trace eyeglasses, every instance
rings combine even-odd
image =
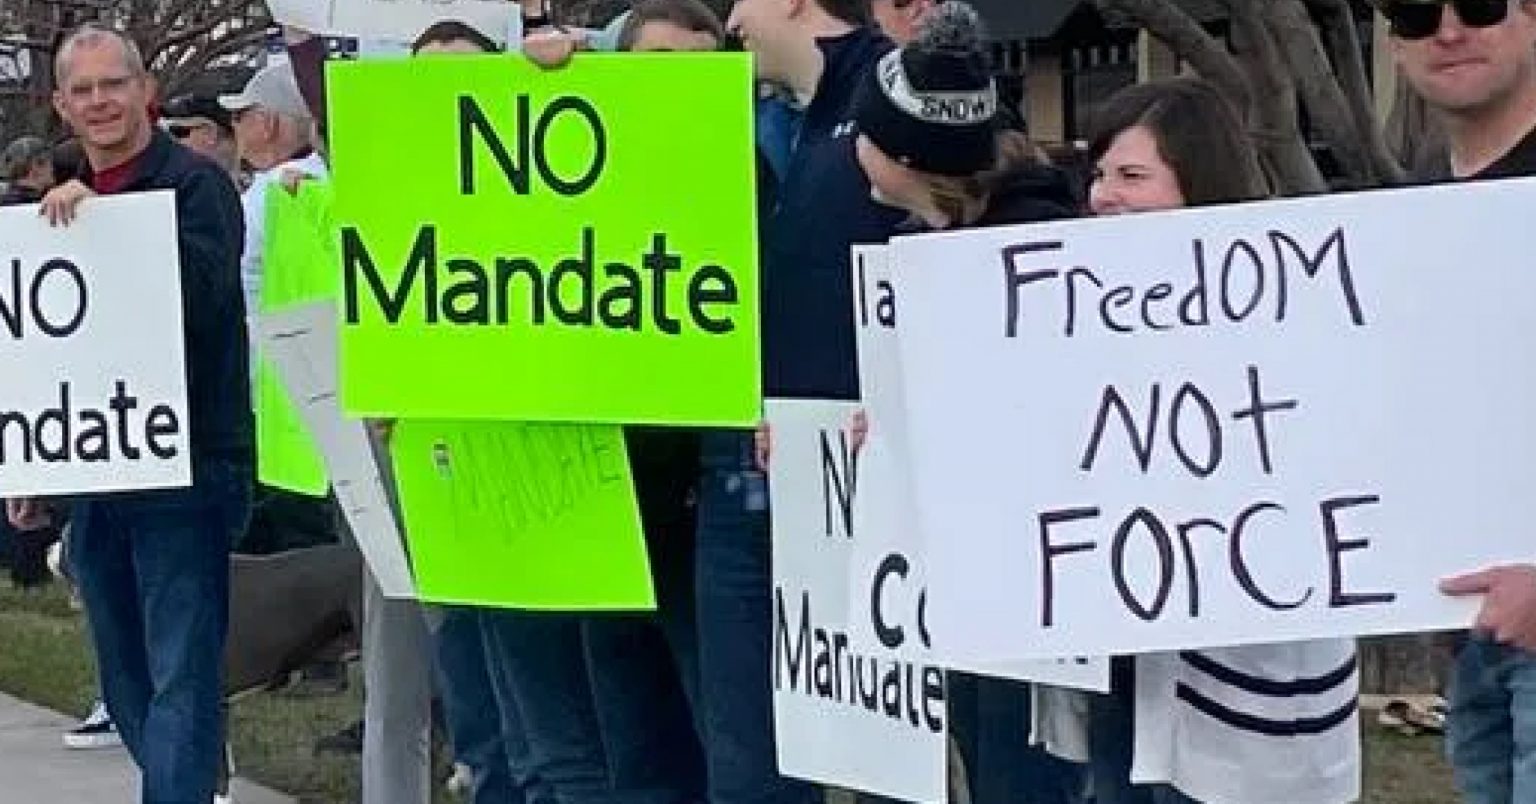
[[[1434,35],[1440,30],[1445,6],[1452,6],[1460,22],[1468,27],[1483,28],[1499,25],[1508,18],[1510,0],[1387,0],[1382,7],[1383,13],[1389,22],[1392,35],[1405,40],[1420,40]]]
[[[173,124],[166,127],[171,136],[178,140],[185,139],[195,132],[203,127],[202,125]]]
[[[115,96],[120,95],[133,83],[135,76],[131,75],[120,75],[101,78],[94,81],[84,79],[70,83],[65,88],[65,92],[72,100],[81,101],[88,101],[98,93]]]

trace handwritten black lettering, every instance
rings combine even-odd
[[[1152,512],[1145,508],[1137,508],[1117,528],[1112,546],[1112,569],[1115,585],[1123,603],[1140,619],[1150,622],[1158,619],[1170,595],[1175,572],[1172,540],[1166,528]],[[1158,586],[1150,606],[1143,605],[1126,578],[1125,554],[1130,537],[1139,523],[1153,539],[1159,556]]]
[[[1262,590],[1256,581],[1250,565],[1247,561],[1243,548],[1248,522],[1254,517],[1267,511],[1284,513],[1285,509],[1276,503],[1268,502],[1259,502],[1248,507],[1236,518],[1231,535],[1229,554],[1231,570],[1238,583],[1251,598],[1266,608],[1277,611],[1291,610],[1299,608],[1312,598],[1314,590],[1309,587],[1303,595],[1294,602],[1286,603],[1277,601]]]
[[[1037,281],[1056,278],[1061,273],[1057,270],[1046,270],[1024,271],[1019,263],[1019,258],[1029,255],[1062,250],[1063,244],[1059,240],[1018,244],[1004,248],[1001,254],[1004,275],[1005,295],[1007,300],[1004,327],[1006,338],[1016,338],[1023,305],[1020,299],[1020,294],[1024,287]],[[1071,334],[1070,311],[1067,335]]]
[[[1320,506],[1330,567],[1330,588],[1329,605],[1333,608],[1340,608],[1391,603],[1397,599],[1397,594],[1392,592],[1356,593],[1345,591],[1342,557],[1344,553],[1369,549],[1370,540],[1366,538],[1345,539],[1340,536],[1337,519],[1338,512],[1360,507],[1378,505],[1381,501],[1379,495],[1358,495],[1325,500]]]
[[[1090,541],[1060,544],[1053,543],[1049,530],[1056,525],[1097,518],[1101,511],[1097,508],[1071,508],[1044,512],[1039,515],[1039,536],[1041,548],[1041,571],[1042,575],[1041,592],[1041,627],[1053,627],[1055,620],[1055,581],[1054,562],[1056,557],[1094,550],[1098,543]]]

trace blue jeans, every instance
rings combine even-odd
[[[1536,654],[1497,644],[1482,638],[1470,638],[1458,654],[1448,696],[1447,749],[1454,769],[1457,786],[1466,804],[1511,804],[1536,801]]]
[[[527,771],[514,775],[504,732],[511,728],[513,745],[527,746],[514,710],[504,718],[495,694],[482,625],[482,610],[468,607],[442,607],[443,620],[434,636],[444,714],[456,761],[470,767],[474,781],[472,804],[523,804],[526,798],[516,779],[527,779]]]
[[[946,676],[950,733],[958,743],[967,766],[973,804],[1080,804],[1084,787],[1082,767],[1055,757],[1029,742],[1032,704],[1029,686],[1021,682],[950,672]]]
[[[584,624],[592,687],[609,770],[616,796],[629,804],[697,804],[705,799],[705,773],[703,753],[677,667],[661,628],[647,618],[617,615],[593,617]]]
[[[705,434],[702,444],[697,537],[697,606],[699,637],[699,678],[711,804],[797,804],[820,801],[815,786],[781,776],[777,771],[773,724],[771,664],[772,616],[772,575],[765,475],[752,467],[752,434],[733,431],[716,431]]]
[[[585,657],[581,618],[573,615],[484,608],[480,613],[491,677],[503,725],[503,735],[515,785],[524,790],[527,800],[539,804],[610,804],[614,801]]]
[[[617,794],[632,804],[696,804],[706,799],[704,752],[699,735],[697,680],[697,634],[694,586],[694,516],[680,504],[674,508],[645,511],[645,533],[658,605],[655,614],[620,614],[591,616],[584,625],[587,660],[610,773]]]
[[[76,503],[73,514],[72,560],[93,636],[105,702],[125,744],[142,771],[142,801],[146,804],[207,804],[212,799],[222,757],[223,656],[228,622],[230,549],[236,537],[244,530],[250,508],[252,471],[249,465],[204,459],[195,463],[193,487],[99,496]]]

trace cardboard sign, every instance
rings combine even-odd
[[[858,405],[852,403],[770,400],[766,409],[775,445],[770,469],[774,588],[774,705],[778,763],[781,773],[822,783],[914,801],[939,802],[946,800],[946,717],[944,669],[876,646],[870,650],[852,647],[848,628],[858,615],[849,606],[849,568],[856,533],[851,532],[846,503],[856,487],[857,456],[846,429]]]
[[[87,200],[72,226],[51,228],[34,205],[0,209],[0,371],[5,390],[0,400],[0,496],[10,497],[186,486],[192,481],[178,240],[174,197],[169,191]]]
[[[968,661],[1112,654],[1466,627],[1476,603],[1438,594],[1437,579],[1488,563],[1531,559],[1531,448],[1536,445],[1536,365],[1518,353],[1536,316],[1536,230],[1517,218],[1536,201],[1536,182],[1523,180],[1314,198],[899,239],[892,244],[901,317],[899,342],[919,525],[930,545],[930,616],[946,656]]]
[[[266,0],[275,21],[313,33],[410,43],[435,22],[450,20],[463,22],[504,47],[513,31],[521,33],[521,6],[500,0]]]
[[[856,466],[856,481],[838,501],[841,514],[851,517],[851,545],[848,612],[864,615],[849,618],[851,643],[864,649],[884,648],[911,661],[935,662],[944,640],[928,623],[927,552],[946,549],[943,535],[931,546],[924,544],[916,524],[916,509],[911,486],[911,459],[905,431],[905,398],[897,340],[898,314],[888,248],[880,246],[856,246],[853,250],[853,284],[862,412],[869,423]],[[1107,658],[1068,658],[1011,662],[963,662],[947,666],[950,670],[1106,692],[1110,689],[1110,670]]]
[[[263,352],[275,366],[273,383],[291,394],[291,406],[315,441],[339,504],[368,567],[386,598],[415,598],[414,583],[396,515],[377,456],[363,422],[343,418],[336,389],[338,375],[336,310],[330,302],[312,302],[259,316],[256,329]]]
[[[545,71],[516,56],[332,64],[329,87],[342,271],[344,407],[354,415],[468,419],[749,426],[761,411],[750,62],[737,53],[580,57],[563,70]],[[666,125],[666,110],[712,125]],[[410,165],[410,170],[379,170],[380,165]]]
[[[616,426],[410,420],[397,424],[391,447],[420,598],[440,603],[566,611],[655,609],[655,597],[622,430]]]
[[[330,193],[327,185],[312,181],[304,182],[295,196],[276,188],[266,193],[266,217],[261,312],[267,315],[296,305],[335,298],[337,281],[335,251],[330,220]],[[319,448],[281,382],[277,379],[268,355],[259,347],[256,353],[256,409],[258,477],[266,485],[313,496],[325,496],[330,487]]]

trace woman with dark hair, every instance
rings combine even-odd
[[[1089,205],[1095,216],[1254,200],[1268,196],[1268,186],[1255,151],[1234,110],[1211,84],[1197,79],[1176,79],[1132,86],[1111,97],[1096,115],[1088,154],[1096,166]]]
[[[854,115],[860,134],[855,147],[875,200],[910,213],[909,230],[949,230],[1070,218],[1079,204],[1066,175],[1043,164],[1031,143],[1020,133],[1000,123],[1000,103],[979,18],[970,5],[953,0],[932,11],[915,41],[886,55],[867,77]],[[980,804],[1074,804],[1080,800],[1082,776],[1078,768],[1030,744],[1031,687],[1023,682],[951,672],[946,675],[949,727],[961,751],[972,800]],[[860,414],[853,424],[856,442],[871,425]]]
[[[1111,694],[1094,698],[1090,725],[1092,780],[1097,804],[1200,802],[1207,804],[1249,804],[1306,801],[1312,804],[1341,804],[1359,799],[1360,752],[1357,710],[1358,680],[1353,640],[1341,639],[1239,647],[1115,658]],[[1095,168],[1088,203],[1094,215],[1130,214],[1262,199],[1268,195],[1267,182],[1238,114],[1212,85],[1197,79],[1178,79],[1133,86],[1111,97],[1098,115],[1089,148]]]

